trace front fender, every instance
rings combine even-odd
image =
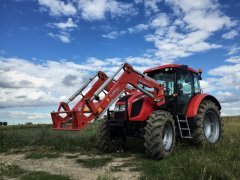
[[[206,94],[196,94],[190,101],[188,107],[187,106],[186,116],[189,118],[195,117],[197,115],[199,106],[203,100],[209,100],[214,102],[219,108],[219,110],[221,110],[221,106],[219,102],[214,96]]]

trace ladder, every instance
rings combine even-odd
[[[180,116],[176,115],[177,123],[178,123],[179,131],[182,139],[183,138],[190,139],[192,138],[191,133],[189,126],[188,120],[186,116],[185,115],[183,119],[179,119],[179,117]]]

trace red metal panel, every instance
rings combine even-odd
[[[128,101],[129,103],[128,112],[128,116],[130,121],[145,121],[149,116],[156,108],[156,104],[153,99],[149,97],[143,93],[139,92],[141,93],[137,93],[130,97]],[[142,98],[144,99],[142,107],[140,112],[138,116],[132,117],[130,116],[131,114],[133,102],[134,101],[142,99]]]
[[[194,96],[191,100],[187,108],[186,115],[187,117],[191,118],[197,115],[198,111],[198,108],[203,99],[207,96],[209,95],[207,94],[198,94]]]
[[[168,65],[164,65],[152,68],[145,70],[144,73],[146,73],[154,71],[163,69],[168,68],[175,68],[173,67],[178,68],[182,65],[176,64],[166,64]],[[193,72],[196,73],[198,72],[192,68],[188,67],[188,70]]]

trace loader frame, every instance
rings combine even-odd
[[[61,102],[57,112],[52,112],[51,115],[53,122],[53,129],[58,130],[79,130],[87,126],[90,122],[104,114],[109,108],[123,93],[127,94],[138,90],[153,99],[157,107],[165,103],[164,92],[164,86],[153,79],[134,69],[132,66],[127,63],[125,63],[114,73],[112,77],[108,78],[106,74],[100,71],[99,70],[98,74],[91,78],[76,92],[70,97],[68,103]],[[70,110],[69,102],[73,101],[79,95],[83,96],[74,107]],[[93,83],[91,88],[87,92],[84,96],[83,92],[90,83]],[[155,90],[152,91],[148,91],[142,87],[147,87]],[[115,81],[116,76],[120,73],[121,70],[123,70],[118,79]],[[94,82],[92,81],[98,76],[98,80]],[[103,91],[104,97],[99,96]]]

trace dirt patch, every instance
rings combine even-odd
[[[75,154],[63,153],[60,157],[52,159],[53,158],[31,159],[25,159],[25,154],[19,154],[0,154],[0,162],[10,164],[17,165],[24,169],[28,171],[43,171],[48,172],[54,174],[66,175],[74,179],[85,179],[96,180],[97,177],[107,175],[111,177],[115,177],[121,179],[138,179],[140,173],[136,171],[131,171],[131,167],[123,165],[134,160],[134,157],[126,157],[122,158],[119,157],[115,158],[110,156],[104,155],[90,155],[92,156],[87,155]],[[80,159],[88,159],[89,157],[93,158],[110,157],[113,159],[105,165],[101,167],[95,168],[87,168],[80,164],[76,162],[76,159],[65,158],[69,156],[76,156]],[[120,171],[111,171],[116,167],[121,167]]]

